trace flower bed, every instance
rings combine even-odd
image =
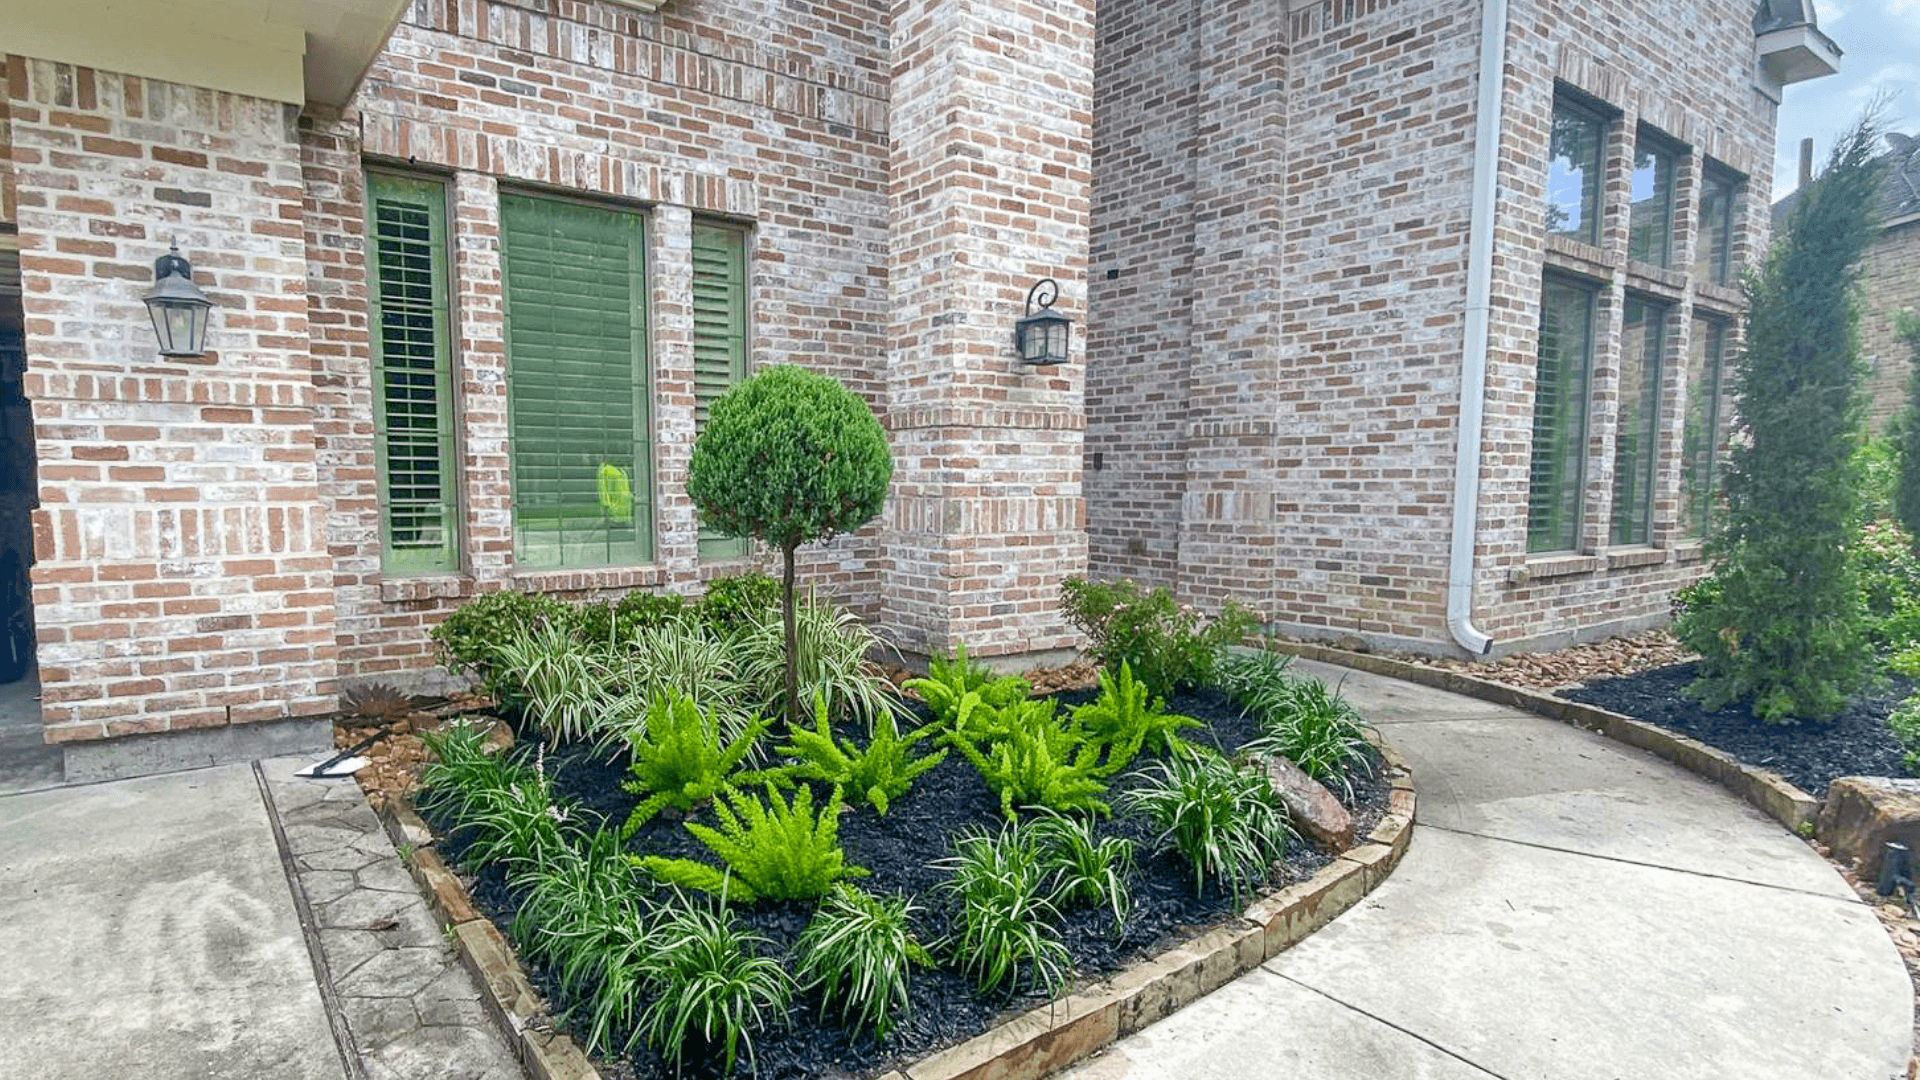
[[[920,689],[930,700],[904,706],[896,729],[921,744],[899,755],[895,771],[930,752],[945,754],[887,797],[855,794],[827,773],[796,770],[805,729],[734,725],[667,692],[648,713],[627,712],[613,741],[593,709],[621,714],[617,701],[580,710],[582,699],[531,678],[517,723],[524,744],[510,764],[480,753],[478,738],[442,737],[422,806],[448,862],[469,864],[473,902],[519,949],[536,985],[578,1041],[598,1051],[606,1076],[722,1075],[735,1063],[762,1076],[873,1075],[984,1031],[999,1019],[1239,916],[1259,889],[1304,879],[1330,858],[1286,834],[1283,811],[1261,773],[1229,762],[1250,741],[1285,750],[1344,788],[1364,836],[1387,808],[1388,780],[1342,701],[1269,663],[1240,679],[1232,696],[1214,686],[1181,691],[1159,712],[1123,672],[1102,687],[1028,699],[1025,686],[959,662]],[[634,761],[660,752],[674,726],[730,774],[684,798]],[[830,708],[819,698],[832,740],[858,762],[896,725],[854,707]],[[758,843],[803,869],[776,873],[741,854]],[[499,669],[485,676],[510,689],[521,676]],[[820,973],[864,971],[851,987]],[[891,942],[892,953],[858,946],[865,937]],[[1257,824],[1235,832],[1236,814]]]

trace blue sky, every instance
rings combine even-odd
[[[1837,75],[1788,86],[1780,112],[1774,186],[1775,199],[1796,187],[1798,178],[1798,148],[1801,138],[1814,137],[1816,170],[1823,164],[1835,134],[1849,126],[1875,94],[1885,88],[1892,96],[1886,117],[1891,130],[1920,135],[1920,0],[1815,0],[1817,25],[1845,51],[1841,69]]]

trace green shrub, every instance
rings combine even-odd
[[[635,1023],[634,1038],[657,1050],[677,1072],[691,1049],[697,1062],[722,1051],[725,1071],[731,1073],[739,1046],[745,1044],[750,1068],[754,1068],[752,1033],[786,1017],[796,987],[780,960],[762,954],[772,943],[739,927],[723,902],[695,907],[681,898],[661,915],[649,939],[655,951],[642,966],[645,991],[652,999]]]
[[[473,678],[479,691],[497,698],[504,704],[518,704],[520,684],[499,666],[496,651],[524,627],[535,627],[551,620],[571,619],[567,605],[541,594],[501,591],[488,593],[458,607],[431,630],[430,637],[435,643],[442,665],[452,674]]]
[[[960,703],[970,693],[975,693],[981,703],[994,710],[1000,710],[1027,698],[1032,689],[1024,679],[1011,675],[996,677],[986,665],[968,660],[963,644],[958,646],[953,661],[937,657],[929,659],[929,676],[906,681],[904,686],[920,695],[938,720],[950,726],[955,723]]]
[[[876,1041],[883,1041],[898,1021],[909,1014],[909,984],[912,965],[931,966],[932,958],[909,931],[909,919],[919,908],[905,897],[877,898],[850,884],[836,884],[795,943],[793,963],[794,978],[803,990],[820,992],[822,1013],[834,1008],[843,1024],[852,1032],[871,1031]]]
[[[1905,700],[1887,719],[1888,728],[1903,749],[1903,766],[1909,774],[1920,775],[1920,695],[1914,695]]]
[[[1036,816],[1023,826],[1039,847],[1042,872],[1046,877],[1056,901],[1067,906],[1105,906],[1112,912],[1116,934],[1123,928],[1132,903],[1128,880],[1135,864],[1135,845],[1131,839],[1115,836],[1095,839],[1091,821],[1049,813]]]
[[[1147,765],[1140,772],[1146,782],[1121,794],[1125,808],[1144,814],[1162,831],[1156,842],[1173,846],[1193,867],[1195,894],[1203,894],[1210,880],[1228,888],[1239,902],[1269,879],[1271,863],[1284,857],[1291,832],[1287,813],[1261,770],[1240,768],[1211,750],[1199,747],[1194,754]]]
[[[834,785],[871,804],[882,817],[887,815],[891,801],[908,791],[913,780],[945,759],[947,750],[917,757],[912,754],[914,745],[933,734],[932,725],[919,728],[901,737],[891,712],[882,714],[866,747],[833,737],[824,696],[815,694],[815,725],[811,730],[790,724],[789,743],[776,751],[794,762],[784,772],[795,780],[812,780]]]
[[[1759,272],[1748,276],[1745,348],[1731,366],[1736,432],[1725,477],[1726,511],[1708,545],[1717,581],[1711,604],[1703,594],[1691,599],[1673,628],[1680,641],[1702,655],[1698,677],[1684,692],[1708,710],[1747,700],[1755,716],[1768,722],[1832,718],[1874,674],[1856,569],[1848,553],[1858,519],[1858,478],[1854,454],[1863,413],[1855,289],[1859,260],[1878,233],[1871,217],[1881,179],[1875,148],[1875,123],[1871,115],[1837,140],[1826,170],[1805,187]]]
[[[842,790],[835,788],[816,816],[812,806],[812,788],[803,784],[790,805],[771,784],[767,785],[765,803],[729,787],[713,806],[720,825],[718,830],[687,821],[686,829],[717,855],[727,867],[727,873],[693,860],[646,857],[641,864],[663,882],[715,893],[727,892],[741,901],[813,899],[822,895],[840,879],[867,876],[868,870],[847,864],[836,839]]]
[[[629,768],[632,779],[622,783],[623,790],[646,798],[632,811],[622,830],[623,839],[631,836],[644,823],[668,806],[684,812],[715,796],[730,782],[751,783],[765,778],[761,773],[736,773],[770,723],[758,718],[723,744],[720,718],[715,710],[702,710],[688,698],[669,695],[653,699],[640,721],[626,732],[632,757]]]
[[[794,563],[796,548],[856,529],[880,514],[894,467],[883,428],[864,401],[834,380],[789,364],[767,366],[715,400],[692,451],[686,488],[706,524],[731,537],[750,537],[780,549],[783,559],[784,640],[787,657],[784,703],[787,720],[800,721],[801,680],[795,622]]]
[[[967,730],[956,729],[945,736],[972,763],[1000,800],[1004,815],[1013,817],[1017,807],[1041,807],[1058,811],[1090,811],[1109,814],[1104,778],[1129,764],[1139,744],[1106,746],[1088,739],[1085,732],[1072,722],[1063,723],[1057,714],[1054,700],[1033,698],[992,714],[996,721],[984,743]]]
[[[791,666],[803,701],[824,695],[832,717],[856,716],[870,728],[880,715],[903,707],[889,685],[869,666],[868,656],[882,647],[878,638],[849,611],[827,604],[804,603],[794,617],[793,663],[789,666],[784,624],[774,611],[764,612],[735,639],[740,674],[757,709],[768,715],[779,711],[784,701],[784,680]],[[795,712],[789,719],[804,724],[804,716]]]
[[[780,582],[756,571],[713,578],[697,606],[699,617],[712,632],[724,638],[736,635],[761,616],[780,607],[782,602],[782,592]]]
[[[622,673],[629,695],[645,702],[664,695],[683,697],[718,715],[720,731],[730,740],[744,730],[751,719],[750,695],[739,672],[734,651],[727,644],[708,635],[699,626],[689,622],[670,622],[655,626],[635,629]]]
[[[1861,440],[1856,448],[1853,466],[1859,479],[1859,519],[1865,523],[1892,516],[1899,479],[1899,447],[1890,436],[1870,437]]]
[[[1256,616],[1236,603],[1228,602],[1211,622],[1205,622],[1197,611],[1177,605],[1171,593],[1162,587],[1144,593],[1131,581],[1102,582],[1070,577],[1062,584],[1061,607],[1070,622],[1089,639],[1089,652],[1101,666],[1115,671],[1125,662],[1153,695],[1164,698],[1211,681],[1218,652],[1226,646],[1239,643],[1259,625]]]
[[[1065,985],[1071,957],[1054,928],[1058,918],[1038,841],[1010,820],[995,835],[972,825],[953,842],[954,855],[937,864],[953,873],[939,888],[955,902],[954,930],[944,946],[948,957],[985,993],[1003,985],[1017,989],[1024,971],[1030,984],[1055,996]]]
[[[1896,651],[1920,645],[1920,556],[1915,556],[1913,541],[1901,525],[1890,519],[1868,521],[1861,526],[1854,549],[1854,564],[1865,610],[1869,640],[1880,650]]]
[[[1189,748],[1177,733],[1182,730],[1204,728],[1203,724],[1189,717],[1164,712],[1164,702],[1156,697],[1149,706],[1146,687],[1133,678],[1129,664],[1123,660],[1117,675],[1103,670],[1099,674],[1101,693],[1095,701],[1076,708],[1073,714],[1074,723],[1082,729],[1090,741],[1106,746],[1135,747],[1138,751],[1158,755],[1185,751]]]
[[[1911,646],[1894,653],[1888,660],[1887,665],[1890,671],[1909,679],[1920,680],[1920,646]]]

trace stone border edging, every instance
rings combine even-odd
[[[1407,851],[1418,806],[1409,766],[1376,736],[1373,740],[1391,782],[1387,813],[1366,837],[1306,879],[1254,903],[1237,919],[1060,1000],[1036,1008],[877,1080],[1039,1080],[1169,1015],[1286,950],[1350,908],[1385,880]],[[539,999],[498,929],[474,907],[465,889],[432,847],[433,833],[408,805],[391,803],[380,814],[393,841],[412,850],[407,865],[441,923],[453,929],[463,960],[481,987],[489,1010],[516,1043],[515,1049],[535,1080],[599,1080],[599,1074],[571,1037],[551,1029]]]
[[[434,838],[430,829],[407,804],[391,801],[378,813],[393,843],[410,853],[404,861],[441,926],[451,930],[463,963],[479,985],[486,1009],[501,1026],[532,1080],[600,1080],[596,1068],[569,1036],[554,1030],[541,1002],[499,929],[474,907],[465,889],[432,846]]]
[[[1720,783],[1796,834],[1808,834],[1816,820],[1821,801],[1776,774],[1740,762],[1724,752],[1699,741],[1628,716],[1543,693],[1438,668],[1310,643],[1274,642],[1275,649],[1307,659],[1321,661],[1436,688],[1543,715],[1647,751],[1703,777]]]

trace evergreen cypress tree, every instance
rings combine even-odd
[[[1685,692],[1708,709],[1750,699],[1753,715],[1768,722],[1831,719],[1873,675],[1873,656],[1865,634],[1862,597],[1849,553],[1859,504],[1855,458],[1863,412],[1856,290],[1860,259],[1875,235],[1872,214],[1882,171],[1873,160],[1878,124],[1872,111],[1837,141],[1824,172],[1803,191],[1760,269],[1742,282],[1747,302],[1745,348],[1734,365],[1735,439],[1726,480],[1727,511],[1707,550],[1720,561],[1712,578],[1693,591],[1675,629],[1682,641],[1703,656],[1698,677]]]

